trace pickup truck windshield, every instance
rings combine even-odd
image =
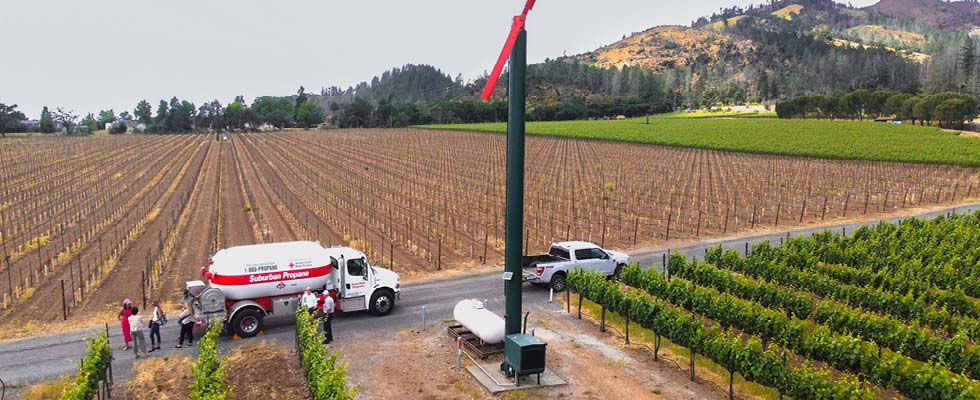
[[[570,259],[569,254],[570,253],[566,250],[556,246],[552,246],[549,251],[549,255],[550,255],[564,259],[568,260]]]

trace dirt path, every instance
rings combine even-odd
[[[334,226],[317,213],[318,202],[325,202],[324,194],[319,191],[319,176],[314,172],[315,177],[311,179],[310,174],[316,168],[305,161],[298,169],[294,165],[272,162],[269,166],[277,181],[284,183],[295,201],[291,205],[297,208],[293,211],[303,215],[310,231],[314,233],[321,242],[331,244],[337,244],[346,243],[343,236],[338,227]],[[283,139],[279,142],[268,142],[269,146],[265,146],[262,150],[272,153],[259,154],[264,157],[273,154],[279,159],[288,158],[291,154],[288,149],[281,148],[284,141],[287,147],[298,147],[304,144],[287,142]],[[290,183],[300,183],[300,189]],[[313,201],[307,201],[312,197]]]
[[[218,159],[219,146],[212,142],[207,151],[196,188],[190,197],[186,214],[188,221],[183,230],[177,233],[178,237],[175,253],[169,263],[169,267],[161,278],[160,284],[156,291],[157,298],[165,301],[173,299],[179,296],[184,287],[184,282],[198,276],[200,268],[206,265],[208,259],[212,240],[214,217],[213,207],[207,206],[213,203],[217,195]]]
[[[265,177],[259,163],[264,162],[250,149],[250,145],[244,141],[253,139],[249,136],[244,138],[236,136],[235,141],[240,156],[242,156],[243,177],[250,183],[255,202],[252,206],[260,211],[268,231],[267,236],[274,242],[295,240],[299,238],[283,215],[284,206]]]
[[[258,243],[253,232],[253,228],[246,210],[246,200],[242,193],[242,183],[239,179],[239,175],[236,158],[241,156],[232,142],[220,142],[223,154],[221,172],[221,191],[220,195],[221,207],[221,222],[219,248],[226,248],[241,245]]]

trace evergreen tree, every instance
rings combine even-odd
[[[976,66],[976,49],[974,40],[970,37],[965,39],[963,46],[960,49],[959,61],[960,60],[959,66],[961,74],[971,77],[973,77]]]
[[[54,119],[52,114],[49,110],[47,106],[44,106],[41,113],[39,120],[39,128],[42,133],[55,133],[55,128]]]
[[[294,109],[296,113],[294,116],[294,120],[298,120],[298,113],[301,105],[308,101],[308,95],[307,95],[303,86],[299,86],[301,87],[297,91],[297,95],[295,100]]]
[[[151,105],[145,100],[141,100],[137,105],[135,109],[133,114],[137,121],[148,126],[153,122],[151,111]]]
[[[165,100],[161,100],[159,104],[153,120],[153,126],[152,131],[158,133],[163,133],[167,132],[168,128],[169,112],[169,105]]]
[[[95,131],[99,130],[100,121],[96,117],[93,113],[89,113],[81,120],[81,125],[87,127],[91,131]]]

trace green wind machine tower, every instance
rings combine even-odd
[[[527,33],[524,28],[527,14],[533,7],[536,0],[528,0],[522,13],[514,18],[512,28],[495,66],[481,95],[484,100],[490,99],[503,68],[504,63],[509,60],[507,148],[506,183],[505,243],[505,271],[503,276],[505,295],[505,358],[500,368],[509,376],[514,376],[518,387],[521,375],[538,374],[538,381],[545,368],[545,344],[530,335],[521,332],[522,297],[522,282],[521,275],[523,248],[525,144],[526,90],[526,53]]]

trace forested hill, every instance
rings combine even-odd
[[[939,0],[884,0],[870,7],[858,9],[829,0],[786,0],[746,8],[732,7],[699,19],[686,26],[661,26],[624,36],[622,40],[574,58],[590,65],[606,67],[637,66],[664,74],[667,93],[687,104],[703,103],[776,100],[805,94],[849,91],[860,88],[887,88],[912,92],[921,91],[966,90],[978,94],[976,52],[971,34],[980,23],[980,6],[976,1],[946,2]]]
[[[461,76],[453,78],[434,67],[426,65],[406,65],[385,72],[371,80],[348,88],[329,87],[310,97],[333,115],[339,126],[346,127],[375,126],[400,126],[433,123],[452,123],[497,121],[506,119],[505,83],[501,83],[494,95],[494,101],[487,103],[480,101],[478,96],[486,81],[485,76],[466,83]],[[529,119],[536,120],[573,119],[614,117],[619,115],[632,116],[669,111],[673,106],[664,89],[663,78],[654,71],[638,68],[605,68],[567,59],[563,60],[547,60],[543,63],[530,65],[528,69],[528,97]],[[507,82],[506,72],[500,82]]]
[[[409,64],[383,72],[380,76],[376,76],[369,82],[362,82],[346,89],[333,86],[322,89],[320,96],[323,102],[351,102],[356,97],[361,97],[373,100],[386,100],[394,102],[407,102],[432,101],[463,96],[467,91],[460,74],[454,79],[433,66]]]
[[[980,25],[980,4],[976,1],[961,1],[949,2],[941,0],[883,0],[867,8],[895,18],[914,20],[923,25],[949,29],[972,29]]]

